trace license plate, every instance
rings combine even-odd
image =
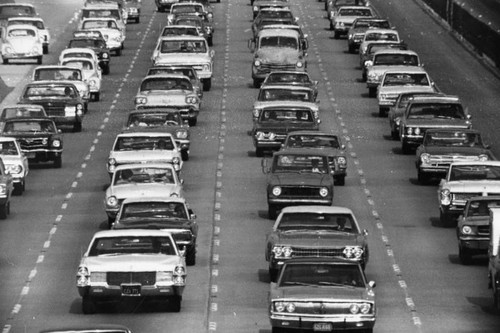
[[[141,296],[141,285],[123,285],[121,286],[122,290],[122,296]]]
[[[328,331],[332,331],[333,329],[333,327],[331,323],[314,323],[313,327],[313,331],[323,331],[321,332]]]
[[[25,154],[28,159],[32,159],[36,157],[36,153],[33,152],[29,152]]]

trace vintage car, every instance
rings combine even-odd
[[[169,11],[172,5],[179,2],[179,0],[155,0],[155,3],[157,7],[158,12],[164,12]]]
[[[71,47],[73,48],[67,48],[61,51],[61,52],[59,56],[59,63],[60,63],[66,58],[83,58],[91,60],[95,63],[99,65],[99,58],[95,50],[88,47],[84,47],[80,48],[76,47]]]
[[[49,50],[50,40],[50,35],[49,31],[46,27],[43,19],[39,17],[13,17],[8,19],[7,26],[21,24],[32,25],[38,29],[40,38],[42,42],[43,48],[43,54],[48,54]]]
[[[99,0],[95,1],[91,0],[87,0],[84,5],[80,12],[81,13],[80,17],[79,26],[85,19],[92,18],[96,18],[115,19],[118,26],[121,31],[125,34],[127,19],[127,11],[123,8],[122,3],[118,3],[117,1],[105,1]]]
[[[479,161],[477,162],[456,162],[451,164],[445,178],[440,181],[438,192],[438,201],[440,212],[440,221],[445,226],[455,225],[457,216],[463,213],[463,210],[468,199],[478,196],[496,196],[500,195],[500,161]]]
[[[365,64],[366,78],[366,82],[369,94],[369,97],[376,97],[377,89],[385,72],[393,68],[400,68],[406,66],[410,68],[414,67],[423,66],[417,53],[413,51],[409,50],[385,49],[376,52],[373,56],[373,60],[368,60]]]
[[[347,35],[347,39],[348,49],[349,53],[354,53],[358,49],[364,38],[366,31],[370,29],[376,28],[391,29],[391,26],[388,20],[383,18],[373,17],[368,18],[362,17],[354,20],[352,25],[348,31]]]
[[[463,213],[458,218],[456,231],[458,243],[458,248],[459,258],[462,264],[467,265],[472,264],[474,255],[483,255],[487,254],[490,240],[490,208],[500,208],[500,196],[480,196],[474,197],[467,200]]]
[[[167,66],[154,66],[149,68],[146,75],[167,74],[180,74],[188,77],[192,83],[193,87],[197,94],[200,99],[200,103],[203,96],[203,84],[199,78],[197,73],[193,66],[173,65]]]
[[[6,166],[5,166],[2,158],[0,158],[0,219],[6,219],[10,212],[10,203],[14,188],[13,176],[8,172]]]
[[[395,44],[393,43],[401,44],[405,43],[401,39],[397,30],[390,29],[372,28],[366,32],[362,41],[359,47],[359,53],[361,58],[365,54],[366,54],[369,43],[380,43]]]
[[[338,10],[333,12],[330,18],[330,30],[334,30],[334,38],[339,39],[343,35],[347,35],[349,30],[353,23],[356,18],[365,17],[376,17],[375,13],[371,7],[365,6],[341,6]]]
[[[211,20],[207,18],[207,14],[203,14],[199,15],[179,15],[175,16],[172,22],[172,25],[189,26],[196,27],[199,33],[198,35],[202,36],[206,39],[209,46],[213,46],[213,38],[214,28]]]
[[[327,11],[328,18],[329,17],[331,17],[331,13],[337,11],[340,7],[345,6],[369,6],[370,2],[367,0],[325,0],[324,7],[325,11]]]
[[[42,64],[43,58],[43,44],[37,28],[31,25],[23,24],[11,25],[6,27],[1,39],[1,53],[3,64],[7,64],[12,60],[36,60],[37,64]]]
[[[362,70],[362,80],[366,82],[366,65],[369,64],[369,61],[373,60],[373,56],[375,52],[382,50],[387,49],[408,50],[408,46],[404,43],[398,43],[380,42],[374,41],[376,42],[370,42],[366,44],[366,51],[362,52],[359,52],[360,66]]]
[[[163,27],[159,35],[159,36],[158,40],[162,38],[163,37],[178,36],[203,36],[203,34],[200,28],[192,25],[182,25],[177,24],[173,25],[167,25]]]
[[[255,153],[257,157],[262,157],[266,150],[279,150],[288,133],[297,130],[318,130],[320,121],[314,114],[314,110],[306,105],[302,105],[298,102],[273,102],[273,105],[263,107],[259,116],[254,122],[252,132],[253,142],[255,149]]]
[[[121,325],[101,324],[90,324],[83,326],[63,326],[55,328],[44,329],[39,332],[41,333],[133,333],[130,329],[126,327]]]
[[[195,126],[197,122],[201,102],[196,91],[188,77],[181,74],[156,74],[147,76],[143,79],[135,97],[135,105],[148,106],[157,106],[172,107],[181,110],[181,114],[186,114],[190,126]]]
[[[35,104],[13,104],[11,105],[7,105],[3,107],[0,111],[0,133],[2,132],[6,120],[11,118],[26,117],[48,117],[43,106]]]
[[[261,9],[268,8],[277,8],[290,9],[291,7],[290,3],[287,1],[265,0],[254,0],[252,4],[253,19],[255,19],[260,11]]]
[[[145,230],[133,229],[131,230],[114,230],[100,231],[94,234],[88,248],[83,255],[76,273],[76,284],[79,294],[82,298],[82,313],[91,314],[99,310],[100,303],[122,301],[126,299],[143,300],[167,301],[172,311],[179,312],[181,308],[182,294],[186,284],[186,266],[183,252],[178,249],[172,236],[169,232],[161,230]]]
[[[99,101],[101,93],[102,72],[98,64],[91,59],[85,58],[65,58],[61,61],[61,65],[77,69],[81,71],[82,79],[85,84],[88,88],[88,100]]]
[[[400,133],[399,133],[403,154],[411,152],[412,148],[419,146],[423,141],[426,130],[435,128],[444,129],[464,129],[471,128],[471,117],[463,106],[457,96],[427,96],[415,97],[409,101],[408,105],[400,121]]]
[[[100,31],[104,38],[106,42],[106,46],[110,51],[115,53],[118,56],[120,56],[124,47],[124,43],[126,36],[124,32],[119,27],[117,23],[116,19],[110,18],[89,18],[83,20],[80,27],[80,30],[85,31]]]
[[[206,39],[202,37],[188,36],[172,36],[168,37],[162,37],[158,42],[155,48],[151,59],[154,66],[165,65],[187,65],[192,66],[196,70],[199,77],[203,83],[203,90],[207,91],[211,90],[213,66],[213,59],[215,52],[209,48]]]
[[[123,0],[124,9],[126,10],[127,16],[127,21],[131,21],[132,20],[136,23],[140,23],[140,19],[142,3],[142,0]]]
[[[99,64],[102,70],[102,74],[107,75],[110,73],[110,52],[106,45],[106,41],[102,35],[99,31],[77,31],[73,33],[73,37],[68,44],[68,48],[77,48],[79,51],[83,48],[88,48],[94,51],[97,56]]]
[[[252,30],[254,39],[255,39],[264,25],[273,24],[296,24],[298,18],[294,16],[290,9],[280,8],[266,8],[261,10],[260,10],[258,14],[253,21],[252,26]]]
[[[184,198],[175,198],[157,197],[150,197],[128,198],[123,201],[115,221],[111,227],[116,230],[123,229],[159,229],[169,231],[172,235],[179,249],[185,249],[186,264],[189,266],[196,265],[196,243],[198,232],[198,225],[196,221],[196,216],[189,206]]]
[[[386,115],[392,105],[393,106],[399,94],[407,92],[437,92],[434,83],[427,72],[421,67],[395,66],[384,73],[377,90],[377,96],[379,108],[379,115]]]
[[[107,171],[111,177],[118,166],[126,164],[145,163],[167,163],[172,164],[177,173],[180,173],[183,165],[181,154],[172,134],[162,131],[153,132],[151,131],[143,131],[131,130],[130,132],[125,131],[117,135],[107,161]]]
[[[38,14],[34,5],[26,3],[16,3],[13,0],[12,3],[4,3],[0,4],[0,27],[4,27],[7,26],[8,19],[12,17],[37,17]]]
[[[52,162],[55,168],[61,168],[62,164],[63,142],[62,136],[53,120],[48,117],[20,117],[16,118],[11,118],[6,120],[1,135],[16,138],[20,145],[22,151],[30,163],[43,162]],[[24,184],[21,185],[24,189]]]
[[[147,197],[161,197],[165,198],[174,197],[183,197],[183,180],[180,179],[176,171],[172,165],[168,163],[137,163],[117,166],[112,174],[110,186],[106,190],[104,201],[105,210],[107,214],[109,226],[114,222],[121,205],[124,199]]]
[[[272,72],[268,74],[262,83],[262,86],[279,85],[305,86],[314,89],[315,100],[318,94],[318,81],[312,80],[310,76],[307,72],[299,71],[285,71],[277,70]]]
[[[168,133],[171,133],[177,145],[180,149],[182,160],[185,161],[189,160],[190,138],[190,132],[189,125],[184,123],[181,113],[177,109],[165,107],[162,108],[138,109],[129,112],[127,120],[126,127],[131,130],[143,131],[146,128],[157,131],[162,130]]]
[[[408,92],[399,94],[393,106],[389,107],[388,116],[389,124],[391,131],[391,135],[392,139],[397,140],[399,139],[399,130],[401,118],[404,114],[410,100],[415,97],[424,96],[445,96],[444,94],[436,92]]]
[[[367,238],[368,232],[361,229],[353,213],[350,209],[342,207],[310,206],[291,206],[283,209],[273,226],[272,232],[267,235],[265,257],[269,264],[269,273],[271,281],[275,281],[280,269],[287,260],[298,258],[315,258],[319,257],[330,258],[334,257],[359,262],[364,269],[369,257]]]
[[[191,1],[189,2],[179,2],[172,4],[169,12],[167,15],[167,24],[172,24],[175,17],[181,15],[185,15],[200,16],[207,12],[205,9],[204,5],[199,2]],[[210,13],[210,18],[212,18],[214,14]]]
[[[70,81],[34,81],[26,85],[19,99],[19,103],[24,104],[37,104],[43,106],[48,116],[54,120],[57,125],[68,125],[72,126],[74,132],[80,132],[82,129],[82,123],[85,111],[84,106],[84,101],[80,96],[77,87]]]
[[[267,187],[268,215],[270,219],[276,219],[279,211],[284,207],[296,205],[324,205],[331,206],[333,199],[334,181],[332,177],[327,154],[321,151],[311,151],[304,149],[295,149],[291,148],[286,150],[274,153],[271,159],[266,158],[262,160],[262,167],[263,173],[267,174]]]
[[[264,23],[261,27],[260,31],[267,29],[282,29],[293,30],[298,32],[300,37],[300,41],[302,44],[302,49],[307,50],[309,45],[308,42],[308,35],[304,33],[304,32],[301,26],[297,24],[267,24],[267,22],[262,22]]]
[[[296,131],[288,133],[282,146],[282,149],[297,148],[303,148],[311,151],[318,150],[325,152],[328,156],[331,171],[335,181],[335,185],[344,186],[347,173],[347,159],[345,151],[345,145],[343,145],[339,136],[335,134],[331,133],[316,131]]]
[[[495,310],[500,310],[500,209],[496,208],[490,208],[490,217],[489,221],[490,227],[490,239],[488,249],[488,288],[492,289],[493,303]]]
[[[445,176],[451,163],[463,161],[486,161],[495,159],[490,150],[490,147],[483,142],[480,132],[472,129],[428,129],[425,133],[422,144],[417,148],[415,165],[417,169],[418,179],[420,183],[427,183],[431,177],[436,176],[442,178]]]
[[[88,109],[88,103],[90,100],[90,95],[89,84],[84,81],[83,75],[81,69],[64,65],[46,65],[36,67],[33,71],[32,77],[32,81],[70,81],[76,86],[81,97],[84,102],[84,107],[85,113]]]
[[[254,87],[258,88],[264,80],[268,74],[276,70],[305,71],[307,66],[306,55],[306,50],[298,32],[291,29],[263,29],[258,35],[256,39],[249,39],[248,44],[249,48],[254,54],[252,65],[252,77]]]
[[[334,258],[300,258],[287,261],[281,270],[276,283],[271,283],[269,295],[269,316],[273,333],[284,332],[322,331],[327,332],[338,331],[355,331],[372,332],[376,319],[376,303],[374,290],[375,281],[368,281],[360,264],[349,260]]]
[[[29,166],[27,157],[21,150],[20,144],[15,137],[0,137],[0,157],[4,164],[4,166],[8,173],[12,176],[13,184],[13,194],[20,195],[24,192],[25,188],[26,178],[29,172]]]

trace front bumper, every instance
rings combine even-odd
[[[50,161],[54,160],[62,155],[63,149],[51,149],[53,150],[45,149],[38,149],[36,150],[22,150],[26,157],[28,158],[29,162],[41,162]]]
[[[120,286],[109,285],[105,283],[102,285],[84,287],[78,287],[79,296],[89,296],[93,298],[110,301],[113,300],[119,300],[129,298],[143,297],[152,298],[162,298],[168,296],[172,296],[176,295],[181,296],[185,286],[163,285],[142,285],[140,288],[140,295],[126,295],[122,293],[122,287]]]
[[[418,146],[422,144],[423,142],[423,135],[413,135],[403,134],[401,138],[401,141],[406,144],[414,146]]]
[[[83,117],[79,116],[48,116],[57,124],[70,124],[81,123]]]
[[[327,197],[323,199],[319,198],[278,198],[272,197],[274,198],[268,198],[268,204],[274,205],[278,205],[282,207],[286,206],[295,205],[331,205],[333,200],[333,198],[331,197]]]
[[[489,237],[467,236],[462,235],[458,237],[459,246],[460,246],[469,250],[473,252],[482,253],[486,253],[488,250],[490,238]]]
[[[283,315],[275,313],[271,313],[270,318],[271,326],[275,327],[291,329],[315,330],[316,325],[322,323],[331,325],[332,330],[340,330],[369,329],[373,328],[376,320],[375,315],[305,315],[291,314]]]

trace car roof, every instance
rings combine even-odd
[[[41,65],[34,68],[34,71],[46,69],[66,69],[77,70],[81,70],[78,68],[62,65]],[[66,58],[63,60],[70,59],[76,59],[81,60],[79,59],[84,59],[91,60],[87,58],[76,58],[70,57],[72,58]]]
[[[317,150],[300,148],[287,148],[286,150],[282,150],[275,152],[274,152],[273,156],[288,155],[297,155],[316,156],[324,156],[326,159],[329,155],[328,153],[321,150]]]
[[[29,16],[17,16],[15,17],[9,17],[8,20],[9,21],[21,20],[26,21],[42,21],[43,23],[43,19],[41,17],[33,16],[35,17]]]
[[[367,34],[370,33],[384,33],[382,34],[389,33],[397,34],[399,35],[398,31],[393,29],[374,28],[369,28],[366,32]],[[393,42],[392,40],[391,42]]]
[[[500,166],[500,161],[471,161],[469,162],[455,162],[451,163],[451,166],[469,166],[467,165],[474,166]]]
[[[38,32],[38,28],[35,27],[31,25],[25,24],[15,24],[7,26],[7,30],[22,29],[24,29],[36,31]]]
[[[386,71],[385,70],[385,75],[390,74],[396,74],[401,73],[406,74],[404,73],[417,74],[423,73],[427,74],[427,72],[424,68],[416,66],[396,66],[399,68],[392,69],[392,68]]]
[[[382,49],[375,52],[374,55],[375,56],[379,55],[380,54],[402,54],[413,55],[418,56],[418,55],[415,51],[409,50],[404,50],[389,48],[385,48],[387,49]]]
[[[292,131],[287,134],[287,136],[292,135],[305,135],[324,136],[330,136],[340,138],[340,136],[339,134],[326,132],[311,130],[299,130],[297,131]]]
[[[198,41],[203,40],[201,41],[206,41],[206,39],[202,36],[197,36],[184,35],[180,36],[161,36],[160,40],[162,41],[165,40],[179,40],[184,41],[182,40],[191,41]]]
[[[156,74],[152,74],[148,75],[142,79],[142,83],[143,82],[149,79],[162,78],[174,78],[190,80],[189,77],[186,76],[181,74],[171,73],[160,73]]]
[[[163,168],[174,169],[173,165],[170,163],[127,163],[129,164],[125,164],[117,165],[113,172],[115,172],[120,170],[138,168],[142,168],[146,167],[153,168]]]
[[[311,107],[311,104],[315,104],[314,102],[294,101],[269,101],[268,104],[262,107],[264,109],[278,109],[285,108],[291,110],[299,110],[313,111]]]
[[[258,36],[260,37],[279,36],[299,37],[299,32],[293,29],[262,29],[264,30],[260,30]]]
[[[305,205],[303,206],[291,206],[285,207],[280,211],[283,213],[302,213],[306,212],[319,213],[331,213],[346,214],[350,214],[354,215],[351,209],[347,208],[348,207],[334,206],[311,205]]]
[[[185,198],[175,197],[155,196],[140,196],[142,197],[130,198],[126,198],[122,203],[122,205],[128,203],[149,202],[174,202],[179,203],[186,204],[186,202]]]
[[[96,232],[93,237],[96,238],[110,237],[131,236],[171,236],[171,232],[166,230],[158,229],[122,229],[118,230],[114,229],[112,230],[105,230]]]
[[[442,96],[416,96],[409,100],[409,103],[461,103],[461,102],[458,96],[449,95],[446,95]]]
[[[146,135],[149,136],[157,136],[170,137],[173,141],[173,137],[171,133],[159,131],[156,127],[156,131],[148,131],[147,128],[142,128],[141,127],[142,131],[132,132],[131,131],[123,132],[117,134],[117,138],[120,137],[138,137]]]
[[[59,80],[41,80],[39,81],[32,81],[28,83],[27,83],[26,87],[31,86],[37,86],[56,85],[61,85],[72,86],[76,88],[75,83],[74,85],[73,81]]]

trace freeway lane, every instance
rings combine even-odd
[[[214,43],[216,52],[216,77],[212,91],[205,95],[199,125],[193,129],[192,156],[183,173],[188,198],[199,218],[201,236],[197,266],[189,268],[188,284],[181,314],[165,313],[156,308],[123,306],[90,316],[82,315],[73,277],[81,254],[94,232],[105,227],[106,218],[102,206],[103,190],[108,181],[104,165],[111,142],[121,127],[127,110],[133,107],[133,95],[148,66],[152,47],[166,14],[156,13],[152,2],[146,2],[140,25],[130,25],[123,57],[113,57],[112,74],[105,78],[106,88],[102,102],[92,104],[82,133],[65,133],[65,155],[62,170],[37,168],[30,174],[27,192],[21,197],[15,197],[10,218],[0,223],[0,308],[1,323],[11,332],[35,332],[44,327],[77,323],[123,323],[137,332],[207,332],[270,332],[266,311],[268,287],[267,264],[264,259],[264,239],[272,224],[267,218],[264,178],[247,132],[251,125],[250,109],[258,91],[251,88],[250,65],[252,56],[247,47],[250,30],[251,8],[246,0],[239,0],[214,5],[217,24]],[[322,129],[340,132],[348,139],[350,172],[345,187],[336,187],[335,204],[351,207],[370,234],[371,257],[367,269],[368,277],[377,281],[379,316],[374,332],[497,332],[500,325],[498,314],[493,313],[490,293],[486,287],[486,269],[484,260],[467,267],[458,264],[454,231],[437,226],[436,186],[415,185],[414,157],[400,155],[398,142],[389,140],[387,120],[376,117],[376,100],[367,98],[365,85],[358,82],[357,57],[346,53],[346,40],[333,40],[321,3],[292,1],[296,12],[310,37],[309,70],[321,84]],[[410,46],[418,52],[441,89],[461,96],[473,115],[475,127],[488,132],[493,144],[499,141],[494,130],[498,125],[492,116],[499,98],[500,83],[415,5],[412,0],[395,2],[375,1],[378,11],[390,17]],[[48,24],[60,32],[56,48],[61,49],[75,25],[66,25],[83,1],[54,1],[37,4]],[[48,14],[54,5],[61,9],[57,16]],[[55,62],[55,49],[45,63]],[[400,276],[393,269],[395,263],[401,269]]]

